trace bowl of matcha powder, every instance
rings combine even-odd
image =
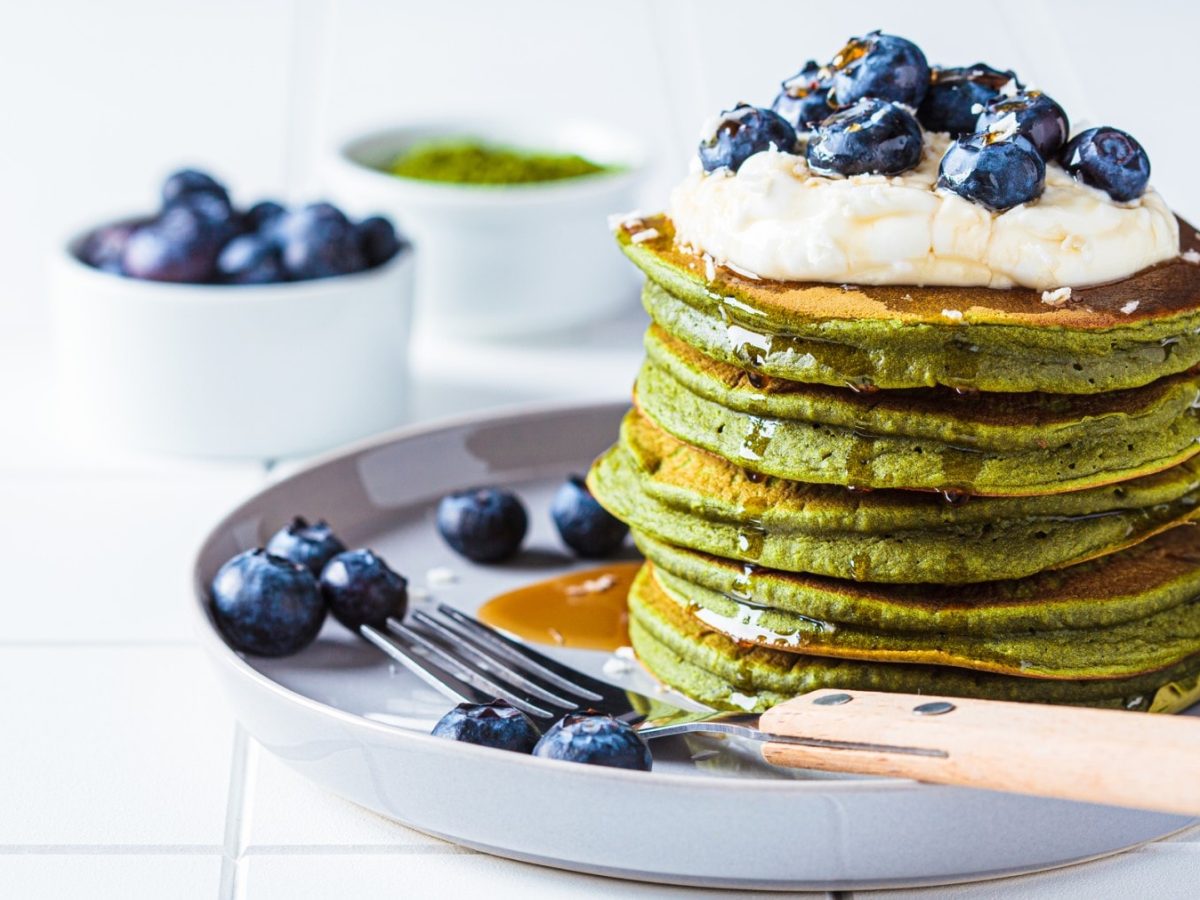
[[[634,209],[645,171],[644,153],[636,140],[616,130],[590,123],[524,124],[509,119],[433,120],[363,134],[341,145],[330,161],[327,175],[338,196],[349,208],[382,212],[392,217],[414,241],[417,255],[417,332],[477,339],[517,337],[569,329],[610,315],[625,305],[636,303],[636,287],[613,246],[607,225],[608,215]]]

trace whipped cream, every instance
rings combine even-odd
[[[935,190],[939,162],[951,139],[946,134],[926,133],[922,162],[914,169],[897,176],[864,175],[836,179],[811,173],[803,156],[772,150],[750,156],[735,175],[723,170],[706,175],[698,166],[672,191],[670,210],[678,241],[725,263],[769,279],[839,283],[980,286],[995,288],[1024,287],[1045,291],[1117,280],[1179,254],[1178,221],[1152,187],[1136,200],[1120,204],[1102,191],[1077,182],[1056,164],[1047,164],[1044,194],[1036,201],[998,213],[946,191]]]

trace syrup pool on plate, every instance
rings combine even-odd
[[[478,616],[484,622],[527,641],[553,646],[610,651],[629,644],[626,600],[632,581],[641,566],[641,562],[616,562],[604,566],[559,576],[519,588],[494,597],[480,608]]]

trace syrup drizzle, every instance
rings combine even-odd
[[[629,644],[626,601],[631,584],[641,566],[640,562],[616,562],[597,568],[554,577],[501,594],[486,602],[477,613],[483,622],[528,641],[553,646],[611,651]]]

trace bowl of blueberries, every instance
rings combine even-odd
[[[51,264],[59,411],[64,428],[74,437],[131,449],[214,457],[271,459],[314,452],[394,426],[404,417],[413,286],[413,251],[388,219],[377,215],[354,221],[328,201],[288,207],[270,199],[239,208],[225,186],[206,173],[185,168],[170,175],[162,185],[160,208],[152,214],[119,219],[74,235],[59,248]]]

